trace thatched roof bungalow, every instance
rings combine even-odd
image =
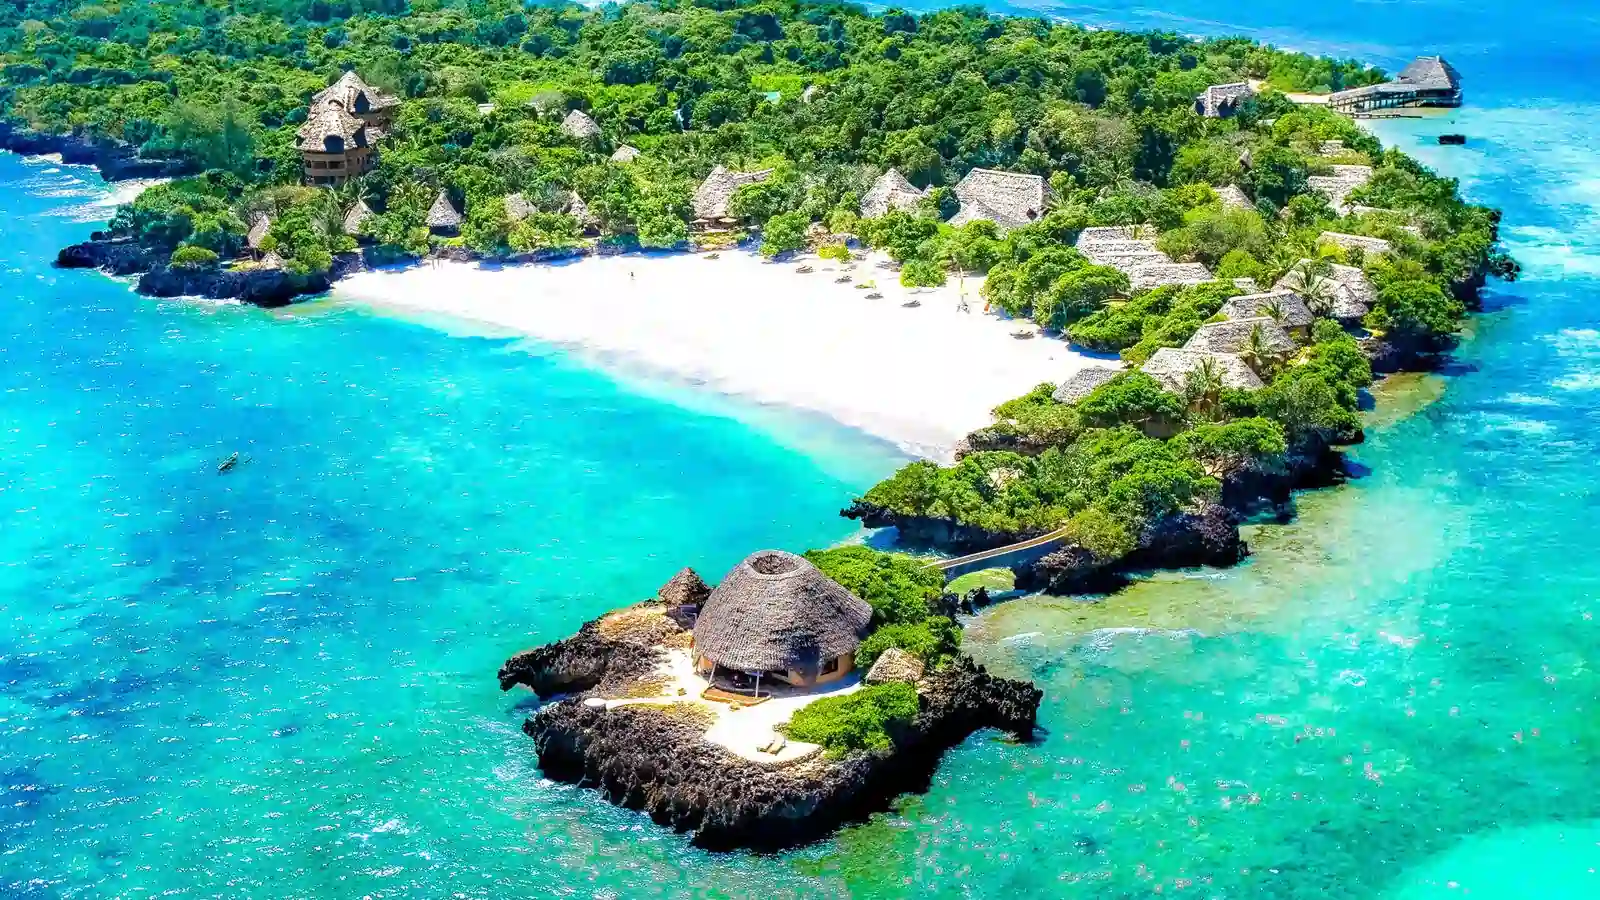
[[[252,251],[259,251],[264,240],[270,232],[271,226],[271,219],[265,212],[258,212],[252,222],[251,226],[246,235],[246,245]]]
[[[1085,398],[1095,390],[1122,373],[1122,369],[1109,366],[1088,366],[1075,373],[1058,387],[1052,395],[1053,400],[1066,404],[1075,403]]]
[[[854,652],[868,632],[873,610],[866,602],[826,576],[808,560],[784,551],[767,550],[754,553],[734,567],[707,597],[693,629],[693,655],[696,667],[714,678],[718,670],[728,670],[803,687],[839,679],[853,667]]]
[[[1208,86],[1207,90],[1196,97],[1195,111],[1203,116],[1217,118],[1230,116],[1237,111],[1237,107],[1256,93],[1249,81]]]
[[[525,193],[517,192],[504,197],[503,201],[508,220],[512,223],[516,223],[525,219],[535,211],[533,204],[527,200]]]
[[[588,141],[598,138],[602,132],[595,120],[585,113],[579,110],[571,110],[561,122],[561,131],[573,139],[581,141]]]
[[[958,227],[973,221],[992,221],[1001,233],[1030,224],[1043,215],[1053,194],[1047,182],[1038,175],[974,168],[955,186],[954,191],[962,206],[949,223]]]
[[[342,227],[345,234],[354,237],[361,235],[361,226],[364,221],[374,215],[373,211],[364,200],[358,200],[356,204],[346,213]]]
[[[428,212],[426,220],[427,227],[436,234],[453,234],[457,231],[464,220],[463,216],[451,200],[446,191],[441,190]]]
[[[1373,170],[1370,166],[1350,165],[1334,165],[1330,175],[1317,175],[1308,177],[1307,184],[1308,188],[1326,197],[1333,208],[1341,214],[1347,214],[1352,210],[1348,200],[1349,195],[1358,188],[1365,185],[1372,178]]]
[[[860,214],[866,218],[875,218],[883,216],[892,210],[901,210],[913,208],[925,196],[925,191],[915,187],[896,168],[890,168],[876,180],[860,202]]]
[[[1256,208],[1254,204],[1238,185],[1231,184],[1215,189],[1224,207],[1229,209],[1252,210]]]
[[[1343,250],[1360,250],[1365,256],[1388,255],[1393,253],[1393,246],[1389,241],[1379,238],[1328,231],[1323,231],[1318,238],[1318,244],[1332,244]]]
[[[1202,325],[1182,348],[1186,350],[1208,353],[1243,354],[1253,343],[1255,333],[1259,331],[1261,347],[1269,354],[1279,358],[1288,357],[1296,351],[1297,345],[1284,328],[1268,316],[1239,319],[1232,319]]]
[[[1314,323],[1315,317],[1303,298],[1291,290],[1276,290],[1268,292],[1261,292],[1233,297],[1226,301],[1220,309],[1221,314],[1232,320],[1269,317],[1292,335],[1299,333],[1303,336]]]
[[[890,647],[881,654],[863,679],[868,684],[881,684],[895,682],[914,684],[922,678],[925,668],[921,659],[898,647]]]
[[[697,189],[692,199],[692,206],[696,216],[696,225],[704,229],[716,228],[719,224],[731,224],[736,221],[729,215],[728,204],[733,194],[742,186],[764,182],[771,176],[773,170],[769,169],[752,172],[733,172],[721,165],[716,165]]]
[[[1290,290],[1308,298],[1322,293],[1329,302],[1329,315],[1346,324],[1358,322],[1367,315],[1376,300],[1376,291],[1362,269],[1352,266],[1334,264],[1330,266],[1327,274],[1308,286],[1304,275],[1310,260],[1301,260],[1273,286],[1275,290]]]
[[[630,163],[637,159],[640,155],[641,151],[634,147],[625,144],[618,147],[610,156],[611,161],[621,163]]]
[[[1207,267],[1199,263],[1158,263],[1138,266],[1127,272],[1131,288],[1135,290],[1144,290],[1169,285],[1189,286],[1201,284],[1214,280],[1214,276]]]
[[[598,219],[579,195],[574,191],[569,191],[561,211],[566,214],[572,216],[583,230],[590,233],[598,231],[600,223]]]
[[[1239,356],[1223,353],[1212,353],[1172,348],[1160,348],[1140,367],[1143,372],[1158,380],[1168,391],[1182,395],[1188,391],[1190,374],[1199,369],[1204,361],[1209,360],[1216,369],[1224,387],[1248,390],[1262,389],[1264,383]]]

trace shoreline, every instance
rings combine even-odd
[[[964,280],[969,312],[959,311],[961,285],[954,281],[941,288],[910,290],[899,285],[897,271],[878,266],[887,259],[876,253],[846,266],[806,253],[773,262],[741,249],[711,256],[689,253],[597,255],[544,263],[492,265],[445,261],[357,272],[335,283],[330,299],[425,322],[442,318],[491,327],[495,335],[517,334],[570,349],[601,368],[654,374],[753,402],[814,413],[897,446],[909,455],[949,460],[966,434],[989,423],[993,407],[1046,382],[1058,384],[1085,366],[1119,364],[1076,351],[1063,339],[1038,335],[1034,325],[982,312],[981,277]],[[1024,330],[1037,336],[1019,341],[1012,333]]]

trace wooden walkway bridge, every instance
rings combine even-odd
[[[981,569],[1002,567],[1014,569],[1035,562],[1064,543],[1067,537],[1066,529],[1062,528],[1027,540],[951,559],[931,561],[927,567],[941,569],[949,580]]]

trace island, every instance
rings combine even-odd
[[[1517,264],[1499,249],[1500,212],[1463,201],[1456,185],[1358,127],[1353,116],[1466,102],[1458,71],[1440,56],[1421,57],[1392,79],[1370,65],[1293,53],[1243,39],[1106,31],[964,7],[919,15],[833,3],[637,2],[599,7],[511,2],[320,5],[312,17],[245,0],[228,9],[130,0],[118,12],[30,3],[0,14],[0,147],[95,163],[109,177],[162,176],[88,241],[61,250],[58,264],[135,277],[139,293],[289,304],[364,270],[478,262],[496,278],[559,258],[633,254],[645,282],[662,254],[753,254],[789,267],[805,291],[847,291],[862,304],[884,301],[884,281],[907,291],[895,311],[941,302],[1010,331],[1006,347],[1059,346],[1060,369],[1038,385],[1022,384],[945,459],[917,459],[847,502],[842,514],[926,556],[844,547],[796,554],[758,550],[711,588],[686,570],[644,604],[622,605],[565,640],[512,657],[499,678],[548,700],[525,723],[543,768],[715,847],[787,847],[822,835],[925,783],[942,752],[980,728],[1030,737],[1040,697],[1032,686],[991,675],[961,654],[958,615],[973,606],[945,595],[945,578],[986,566],[1012,568],[1020,587],[1066,594],[1111,591],[1141,569],[1235,564],[1249,554],[1239,526],[1251,517],[1292,515],[1292,492],[1341,482],[1374,378],[1443,361],[1489,278],[1516,278]],[[979,370],[992,360],[953,352],[938,367]],[[885,347],[903,336],[891,327],[873,335]],[[712,269],[694,289],[715,290]]]
[[[937,569],[859,546],[797,555],[775,550],[753,552],[711,589],[691,568],[680,571],[650,599],[590,621],[573,637],[513,656],[498,673],[502,690],[522,686],[555,701],[542,706],[524,724],[547,776],[598,790],[610,802],[647,813],[661,825],[691,834],[694,844],[711,849],[776,849],[804,843],[884,808],[901,792],[925,789],[942,753],[980,729],[999,729],[1021,740],[1032,739],[1041,692],[1030,684],[991,675],[959,652],[960,632],[949,618],[937,614],[945,578]]]

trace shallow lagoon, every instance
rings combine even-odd
[[[1441,50],[1468,73],[1472,107],[1451,117],[1467,148],[1427,146],[1438,124],[1403,120],[1378,126],[1507,211],[1507,237],[1528,270],[1524,282],[1495,290],[1451,374],[1395,393],[1354,458],[1371,473],[1342,490],[1303,497],[1298,521],[1258,529],[1253,560],[1234,571],[1164,574],[1102,603],[1023,599],[995,608],[974,625],[973,648],[997,668],[1044,684],[1046,739],[1026,748],[976,737],[950,756],[929,793],[830,842],[780,857],[710,856],[580,792],[541,781],[517,725],[524,710],[494,688],[492,670],[510,650],[565,633],[599,610],[647,592],[685,560],[718,572],[752,545],[811,546],[850,534],[834,510],[897,460],[878,444],[672,389],[649,397],[548,350],[309,307],[287,315],[144,302],[98,276],[48,270],[49,254],[104,213],[79,171],[0,158],[0,208],[39,224],[0,245],[6,425],[0,444],[7,528],[0,530],[0,729],[0,883],[11,896],[88,896],[172,889],[196,895],[443,896],[1139,896],[1180,891],[1219,897],[1594,897],[1600,797],[1592,787],[1600,744],[1594,459],[1600,444],[1600,318],[1592,311],[1600,257],[1591,24],[1580,7],[1441,0],[1426,4],[1336,3],[1288,15],[1278,3],[1154,9],[1052,7],[1093,21],[1222,33],[1256,27],[1284,44],[1401,62],[1414,51]],[[254,457],[237,475],[218,480],[209,466],[235,448]]]

